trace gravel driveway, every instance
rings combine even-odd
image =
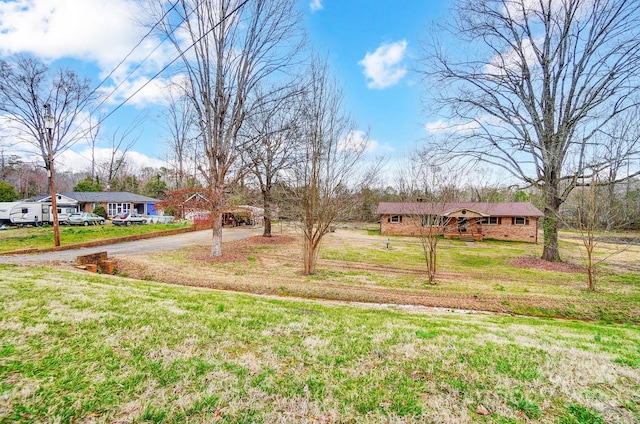
[[[33,263],[55,261],[76,263],[77,256],[107,251],[109,257],[166,251],[184,247],[210,245],[212,238],[211,229],[147,239],[130,242],[123,242],[110,245],[87,248],[83,248],[54,252],[49,252],[36,254],[0,256],[0,263]],[[223,229],[223,242],[235,240],[262,234],[263,228],[239,227]]]

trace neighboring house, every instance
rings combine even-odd
[[[92,212],[97,205],[102,205],[107,212],[107,216],[111,219],[114,215],[136,212],[142,215],[153,216],[158,215],[157,203],[161,200],[126,192],[68,192],[61,195],[77,201],[79,210],[86,212]]]
[[[225,206],[222,218],[222,224],[234,226],[243,225],[262,225],[264,220],[264,208],[247,205]],[[201,193],[195,193],[186,199],[181,206],[185,219],[198,223],[210,221],[211,217],[208,209],[209,203],[208,199]]]
[[[434,225],[446,238],[465,238],[477,240],[488,238],[492,239],[534,242],[538,241],[537,222],[544,215],[538,209],[529,202],[506,202],[502,203],[468,202],[446,203],[415,202],[399,203],[383,202],[378,205],[377,213],[380,217],[380,231],[382,235],[406,235],[413,236],[418,235],[427,228],[434,228],[429,226],[430,222],[443,223]]]

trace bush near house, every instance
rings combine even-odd
[[[106,219],[107,217],[107,213],[105,209],[102,205],[97,205],[92,212]]]

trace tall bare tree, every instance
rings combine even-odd
[[[640,3],[634,0],[458,0],[452,19],[438,29],[465,48],[446,49],[435,37],[425,47],[425,58],[420,70],[428,82],[431,99],[450,123],[449,129],[455,133],[444,142],[440,138],[430,147],[447,156],[462,156],[496,165],[526,184],[542,189],[545,203],[543,223],[544,239],[543,259],[559,262],[558,233],[558,211],[572,190],[594,168],[602,169],[607,162],[639,156],[637,146],[628,146],[612,156],[596,155],[605,139],[599,134],[615,117],[628,110],[636,108],[640,74]],[[638,166],[621,178],[627,178],[638,173]],[[586,157],[595,159],[586,163]]]
[[[160,10],[157,16],[164,16],[159,27],[165,37],[171,41],[181,56],[183,68],[187,82],[188,96],[193,106],[199,128],[199,140],[205,160],[200,169],[210,188],[213,226],[211,256],[222,256],[222,215],[225,204],[225,188],[233,176],[232,168],[237,162],[243,149],[249,148],[239,135],[247,115],[256,102],[262,102],[255,93],[258,87],[286,72],[295,59],[303,38],[300,26],[301,19],[295,0],[179,0],[171,11],[166,13],[161,9],[166,2],[159,0]]]
[[[375,167],[369,172],[365,172],[362,161],[366,153],[367,139],[356,132],[351,119],[345,114],[342,93],[335,80],[329,73],[326,62],[315,60],[309,71],[310,84],[303,97],[298,119],[299,125],[300,149],[288,174],[291,179],[287,184],[291,191],[291,200],[295,206],[300,220],[304,243],[303,248],[303,273],[314,274],[316,266],[318,252],[322,239],[336,222],[353,204],[355,197],[351,195],[351,190],[358,190],[363,183],[371,179],[371,174],[375,174]]]
[[[184,181],[188,179],[189,174],[188,169],[195,139],[197,134],[196,127],[196,118],[194,113],[192,104],[188,97],[184,95],[184,87],[181,86],[169,87],[166,103],[165,111],[161,114],[162,124],[166,130],[169,136],[167,142],[170,149],[170,161],[175,179],[175,189],[178,190],[184,188]]]
[[[0,60],[0,110],[12,125],[9,129],[13,137],[34,147],[41,156],[45,165],[45,169],[49,169],[49,158],[55,158],[66,149],[85,137],[85,133],[79,125],[82,115],[96,97],[95,92],[90,88],[88,79],[81,77],[71,70],[65,69],[50,70],[44,63],[33,57],[22,55],[15,55],[9,60]],[[52,133],[53,137],[49,146],[45,128],[45,104],[49,106],[49,112],[53,120],[54,127]]]
[[[89,145],[91,150],[91,167],[90,174],[91,184],[95,184],[97,182],[96,165],[96,160],[95,156],[96,146],[98,142],[98,137],[100,129],[100,119],[95,125],[93,122],[91,117],[89,117],[88,124],[88,132],[87,136]]]
[[[255,148],[245,149],[245,159],[247,167],[256,179],[260,187],[264,212],[264,237],[271,237],[272,217],[271,207],[273,202],[273,189],[283,175],[290,169],[301,140],[298,138],[297,115],[301,91],[293,86],[283,87],[279,96],[275,96],[268,102],[258,105],[248,119],[247,136],[256,138]]]
[[[59,69],[51,74],[48,67],[36,58],[22,55],[14,55],[11,61],[0,60],[0,110],[11,123],[10,130],[15,138],[33,146],[41,156],[49,175],[54,242],[56,246],[61,245],[58,218],[54,160],[61,153],[85,136],[78,126],[80,116],[96,97],[95,90],[91,90],[87,79],[82,78],[69,69]]]
[[[130,149],[134,146],[140,135],[137,131],[137,127],[141,121],[137,121],[123,130],[118,129],[110,135],[110,157],[97,165],[101,168],[102,179],[108,189],[112,189],[113,182],[116,178],[125,176],[127,169],[127,163],[126,156]]]

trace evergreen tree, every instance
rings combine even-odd
[[[19,195],[13,186],[6,182],[0,180],[0,201],[5,202],[11,202],[19,199]]]

